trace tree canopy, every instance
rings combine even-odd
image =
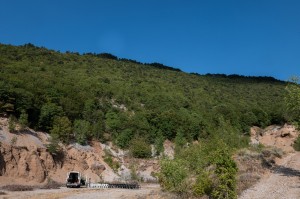
[[[29,44],[18,46],[0,44],[0,115],[13,115],[18,119],[26,117],[31,127],[49,132],[55,133],[62,128],[68,135],[64,136],[59,134],[65,141],[74,140],[84,143],[90,139],[113,140],[122,147],[129,147],[130,139],[141,137],[149,143],[158,143],[157,138],[173,140],[177,137],[188,142],[217,135],[222,137],[229,135],[238,138],[248,132],[250,126],[255,125],[263,127],[272,123],[285,123],[284,110],[284,90],[286,83],[270,77],[247,77],[236,75],[209,74],[203,75],[185,73],[177,69],[157,63],[143,64],[137,61],[126,59],[120,59],[110,53],[86,53],[82,55],[72,52],[62,53]],[[67,121],[67,125],[62,123]]]

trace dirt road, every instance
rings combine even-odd
[[[122,189],[94,189],[82,188],[78,189],[74,188],[74,189],[63,187],[59,189],[47,190],[40,190],[42,189],[32,191],[16,192],[12,192],[4,191],[8,194],[4,195],[0,195],[0,199],[42,199],[40,198],[47,199],[95,199],[93,198],[102,199],[142,199],[140,198],[147,199],[157,199],[170,198],[167,193],[162,193],[158,184],[153,184],[151,185],[145,185],[140,189],[136,190]]]
[[[300,199],[300,152],[289,154],[289,155],[282,160],[280,164],[273,169],[271,173],[268,177],[263,177],[260,182],[255,185],[251,188],[243,192],[239,199]]]

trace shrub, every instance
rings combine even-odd
[[[104,161],[116,172],[120,167],[120,166],[119,162],[114,160],[111,154],[108,150],[105,150],[105,154]]]
[[[18,138],[16,137],[18,136],[15,136],[11,139],[10,143],[13,147],[16,143]]]
[[[96,56],[101,58],[110,59],[117,60],[118,58],[118,57],[109,53],[99,53],[101,54],[97,54]]]
[[[128,147],[133,136],[133,132],[129,129],[126,129],[124,130],[118,135],[116,139],[116,143],[119,147],[123,148],[123,149]]]
[[[164,189],[181,194],[184,193],[190,198],[192,194],[197,197],[205,195],[211,198],[226,198],[230,199],[237,198],[236,184],[237,166],[233,159],[231,158],[232,152],[225,143],[219,140],[211,139],[208,143],[200,141],[199,144],[195,144],[183,149],[176,155],[175,160],[166,160],[161,162],[161,171],[159,175],[160,184]]]
[[[46,146],[47,148],[47,149],[52,156],[54,160],[56,163],[60,163],[62,164],[65,158],[65,155],[63,150],[60,146],[59,144],[59,140],[58,135],[52,135],[50,139],[50,143]]]
[[[62,107],[57,105],[53,103],[46,103],[41,107],[39,119],[38,124],[39,122],[39,128],[40,126],[41,130],[46,130],[46,131],[50,130],[53,125],[53,120],[54,122],[55,117],[59,117],[63,115],[63,111]]]
[[[242,149],[240,150],[239,150],[237,154],[239,159],[243,161],[248,161],[250,160],[257,159],[257,160],[261,158],[261,151],[259,148],[260,151],[259,151],[256,149],[252,150],[246,149]]]
[[[188,192],[187,185],[188,170],[184,167],[184,163],[180,160],[162,160],[160,166],[161,164],[161,170],[159,174],[158,173],[159,181],[163,189],[168,191],[180,193]]]
[[[90,134],[91,127],[90,123],[88,121],[82,120],[75,120],[74,123],[73,131],[75,135],[75,138],[78,143],[85,146],[87,139],[91,133]]]
[[[8,128],[10,133],[11,131],[11,133],[15,131],[16,125],[16,118],[14,116],[10,116],[8,122]]]
[[[136,166],[137,168],[137,166],[133,164],[131,164],[130,167],[129,166],[131,173],[130,171],[131,179],[131,180],[137,182],[135,181],[140,181],[143,179],[138,175],[137,170]]]
[[[260,178],[260,175],[256,173],[248,172],[246,173],[244,173],[239,176],[238,183],[238,192],[239,194],[243,192],[245,190],[249,188],[255,184]]]
[[[54,155],[58,154],[61,149],[60,150],[58,135],[54,134],[55,135],[52,135],[50,139],[50,143],[47,146],[47,148],[50,154],[51,153],[53,155]]]
[[[130,146],[130,153],[131,153],[133,157],[138,158],[150,158],[151,156],[151,147],[144,139],[140,138],[136,138],[132,140]]]
[[[209,172],[201,172],[197,177],[196,181],[193,187],[193,191],[194,195],[199,196],[201,196],[205,194],[208,195],[210,195],[212,190],[212,180],[210,179]]]
[[[279,158],[282,158],[284,154],[283,150],[279,148],[275,147],[272,147],[271,149],[271,153],[275,156]]]
[[[34,187],[25,185],[5,185],[7,186],[2,186],[1,189],[9,191],[30,191],[34,190]]]
[[[155,145],[156,153],[156,155],[159,155],[164,152],[164,143],[165,139],[163,135],[160,133],[156,136],[156,137],[154,145]]]
[[[72,125],[68,117],[64,116],[62,117],[55,117],[54,121],[53,122],[53,127],[50,132],[52,136],[58,136],[58,137],[61,141],[65,143],[69,143],[72,131]]]
[[[216,182],[214,182],[214,187],[211,194],[212,198],[217,198],[232,199],[237,198],[236,185],[236,176],[238,169],[236,164],[234,161],[231,157],[229,151],[225,149],[220,149],[215,152],[216,153],[212,156],[213,158],[213,162],[216,166],[216,168],[214,172],[215,173],[217,177]]]
[[[175,146],[175,153],[177,154],[184,146],[187,142],[183,134],[183,132],[180,128],[177,132],[176,136],[174,140],[176,148]]]
[[[298,137],[295,141],[293,145],[293,147],[296,151],[300,151],[300,136],[298,136]]]
[[[60,183],[55,181],[50,178],[47,179],[47,184],[45,184],[45,185],[40,188],[42,189],[61,189],[59,188],[63,185]]]
[[[28,127],[28,115],[25,110],[22,110],[19,118],[19,121],[21,129],[22,130],[26,128],[27,125]]]

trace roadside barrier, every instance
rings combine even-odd
[[[88,186],[88,188],[98,188],[103,189],[112,188],[129,189],[139,189],[141,188],[139,184],[135,184],[119,183],[90,183]]]

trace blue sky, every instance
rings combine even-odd
[[[0,43],[18,45],[28,43],[53,49],[63,52],[67,50],[81,53],[88,52],[102,53],[107,52],[122,58],[133,59],[142,62],[157,62],[180,69],[186,72],[235,74],[257,76],[272,76],[279,79],[286,80],[293,76],[300,74],[300,0],[159,0],[72,0],[0,0]]]

